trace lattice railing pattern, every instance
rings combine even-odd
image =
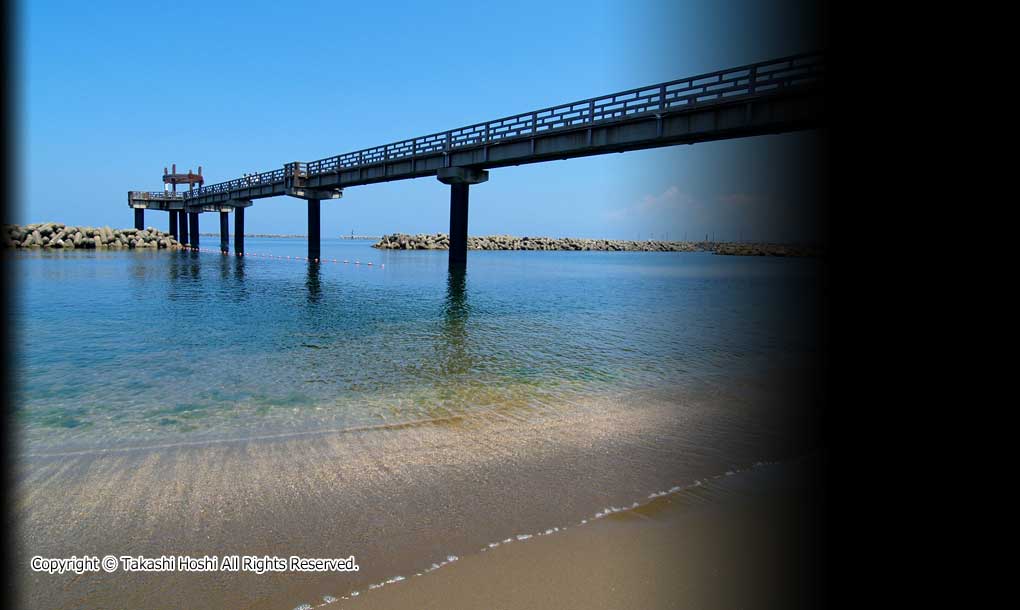
[[[759,95],[781,89],[822,83],[824,75],[824,54],[817,53],[798,55],[686,78],[552,107],[478,124],[308,162],[303,169],[309,175],[317,175],[469,147],[530,137],[554,131],[575,129],[650,113],[662,114],[705,104],[719,103],[737,97]],[[234,190],[251,186],[284,181],[285,170],[275,170],[204,187],[191,192],[190,196]]]
[[[184,199],[187,193],[183,192],[177,193],[162,191],[132,191],[128,193],[131,199]]]
[[[230,191],[259,186],[266,186],[284,181],[286,170],[282,168],[274,170],[251,175],[229,181],[206,186],[184,194],[192,197],[207,194]]]

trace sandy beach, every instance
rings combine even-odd
[[[397,576],[408,577],[456,555],[456,569],[434,571],[435,578],[422,579],[423,597],[434,595],[465,570],[482,580],[494,567],[482,548],[494,542],[579,523],[607,507],[628,507],[657,493],[767,461],[797,458],[813,450],[804,373],[706,380],[699,387],[611,396],[540,413],[505,409],[478,416],[354,431],[116,451],[26,455],[19,466],[16,502],[22,608],[293,608],[341,598]],[[356,573],[115,573],[51,575],[27,570],[30,556],[67,557],[77,554],[157,557],[164,554],[355,557],[362,569]],[[537,567],[577,551],[597,562],[592,569],[618,571],[622,590],[672,600],[680,590],[647,585],[677,561],[695,567],[699,553],[685,555],[640,541],[656,534],[626,534],[626,516],[619,525],[563,537],[550,536],[549,548],[503,549],[496,561]],[[580,603],[600,590],[580,570],[564,579],[563,595]],[[684,516],[679,526],[667,525],[668,537],[701,530],[696,517]],[[728,532],[727,520],[746,521],[739,510],[734,515],[713,511],[706,517]],[[509,587],[553,574],[540,568],[505,582]],[[474,606],[473,587],[448,585],[463,594],[463,607]],[[502,593],[528,605],[524,591]],[[645,566],[621,559],[628,554],[644,557]],[[605,552],[618,537],[622,555]]]
[[[817,458],[761,466],[714,480],[572,528],[500,546],[461,559],[431,573],[403,580],[338,601],[338,607],[365,610],[399,609],[552,608],[572,609],[665,608],[810,608],[818,605],[817,488]]]

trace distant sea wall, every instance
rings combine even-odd
[[[106,227],[69,226],[62,223],[48,222],[24,225],[4,225],[0,237],[4,247],[11,248],[82,249],[119,249],[144,248],[157,249],[180,248],[181,244],[169,234],[151,227],[141,230],[133,229],[113,229]]]
[[[712,252],[723,255],[767,256],[822,256],[818,248],[790,244],[672,241],[660,241],[652,240],[642,241],[576,238],[522,237],[502,235],[468,237],[468,250],[530,250],[553,251],[632,251],[655,252]],[[382,236],[373,248],[394,250],[445,250],[449,248],[448,235],[440,233],[411,235],[398,233]]]

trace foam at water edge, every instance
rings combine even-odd
[[[659,498],[675,494],[682,491],[698,487],[703,484],[757,468],[780,463],[776,461],[759,461],[748,467],[731,469],[722,474],[712,476],[697,480],[685,486],[673,486],[667,490],[655,492],[648,495],[644,503]],[[517,541],[521,542],[526,541],[536,536],[542,536],[568,530],[568,526],[550,528],[534,534],[519,534],[501,541],[493,542],[479,550],[483,552]],[[592,519],[583,519],[575,525],[581,526],[615,513],[633,510],[642,506],[643,502],[635,501],[629,506],[621,507],[607,507],[593,515]],[[452,563],[460,559],[455,555],[448,555],[446,559],[432,565],[422,571],[415,573],[413,577],[419,577]],[[393,584],[406,580],[404,576],[396,576],[381,582],[369,585],[368,590],[378,589],[389,584]],[[314,607],[321,607],[339,600],[333,596],[324,596],[324,603]],[[341,600],[348,600],[358,596],[359,592],[355,591],[346,596],[342,596]],[[303,604],[293,610],[311,610],[314,606]]]

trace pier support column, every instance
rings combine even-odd
[[[234,209],[235,219],[235,231],[234,235],[235,253],[239,255],[243,255],[244,249],[244,207],[238,207]]]
[[[321,260],[320,239],[320,204],[323,199],[330,200],[342,198],[342,190],[338,188],[311,188],[297,184],[286,189],[287,195],[307,201],[308,243],[308,261],[317,261]],[[295,182],[299,182],[299,176],[295,175]]]
[[[228,212],[220,211],[219,213],[220,227],[220,249],[223,254],[229,252],[229,232],[228,225],[229,227]]]
[[[316,261],[321,258],[320,251],[320,200],[316,199],[307,199],[308,217],[308,259]]]
[[[196,212],[188,212],[189,230],[189,242],[192,247],[197,249],[199,246],[199,214]]]
[[[175,210],[170,210],[168,214],[169,218],[169,231],[171,235],[175,240],[180,241],[178,227],[178,212]]]
[[[449,267],[454,267],[466,267],[468,231],[469,184],[451,184],[449,243]]]
[[[484,170],[458,167],[440,168],[437,174],[438,180],[451,186],[450,211],[449,249],[449,264],[450,269],[466,267],[468,232],[468,215],[469,189],[470,185],[485,182],[488,178],[488,172]]]
[[[135,229],[140,230],[144,230],[144,208],[134,208],[134,225]]]
[[[189,242],[189,231],[187,213],[183,210],[177,211],[180,237],[178,239],[179,243],[186,246]]]

